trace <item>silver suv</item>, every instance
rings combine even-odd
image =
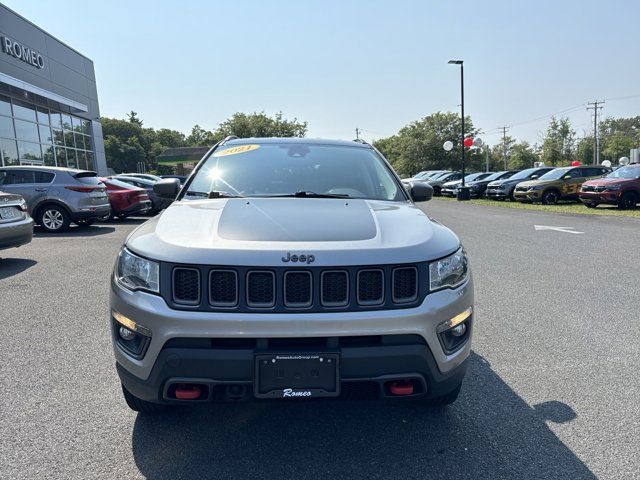
[[[334,397],[356,388],[373,389],[380,397],[421,399],[430,404],[444,405],[455,401],[467,368],[473,319],[473,286],[467,257],[456,234],[428,217],[412,202],[430,200],[433,190],[420,181],[405,189],[396,174],[377,150],[364,142],[256,138],[226,139],[208,151],[180,192],[176,178],[156,182],[155,193],[177,200],[163,212],[131,232],[118,256],[111,283],[110,322],[117,369],[126,401],[133,410],[154,413],[167,405],[248,399]]]
[[[99,218],[110,214],[110,206],[105,187],[99,180],[95,172],[55,167],[26,166],[0,167],[0,191],[22,195],[28,204],[29,213],[43,230],[50,232],[61,232],[67,230],[72,221],[83,227],[89,225]]]

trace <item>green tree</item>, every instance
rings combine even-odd
[[[500,138],[500,142],[494,147],[493,152],[494,156],[498,158],[500,163],[499,162],[498,170],[504,170],[505,168],[509,168],[510,160],[516,141],[514,138],[508,135],[506,135]],[[506,162],[504,161],[506,156]]]
[[[400,175],[411,175],[423,170],[446,168],[456,170],[460,168],[461,125],[460,116],[452,112],[437,112],[409,124],[404,127],[395,135],[375,141],[374,146],[383,153]],[[477,149],[469,149],[467,157],[467,169],[484,170],[484,155]],[[465,117],[465,136],[478,134],[479,130],[474,127],[470,117]],[[453,141],[454,149],[448,152],[442,148],[445,141]]]
[[[583,164],[592,164],[593,162],[594,143],[592,137],[584,137],[579,140],[577,144],[575,157]]]
[[[542,140],[542,149],[541,160],[548,166],[560,166],[569,164],[574,159],[575,149],[575,133],[568,118],[563,118],[557,119],[554,115],[551,119],[546,132]]]
[[[213,132],[205,130],[201,126],[196,124],[192,129],[190,135],[186,137],[186,141],[187,145],[192,146],[211,146],[217,142],[224,137],[217,135]]]
[[[248,114],[238,112],[228,119],[220,124],[214,135],[218,140],[232,134],[241,138],[258,137],[305,137],[307,130],[307,122],[300,122],[295,118],[291,120],[284,119],[282,112],[276,113],[274,117],[270,117],[263,112],[256,112]]]
[[[522,142],[513,144],[510,150],[511,153],[508,164],[508,169],[524,169],[533,167],[535,162],[540,161],[540,157],[531,146],[528,142],[524,141]]]
[[[629,155],[629,149],[636,148],[640,145],[640,116],[628,118],[607,118],[599,124],[599,131],[601,142],[601,159],[608,159],[615,163],[620,157]]]

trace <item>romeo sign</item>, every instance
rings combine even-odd
[[[44,69],[44,59],[42,55],[36,51],[6,36],[0,36],[0,41],[2,46],[2,50],[7,54],[25,62],[39,69]]]

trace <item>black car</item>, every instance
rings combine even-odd
[[[160,177],[163,179],[170,179],[174,178],[179,180],[181,185],[184,185],[188,177],[187,175],[177,175],[170,174],[166,175],[161,175]]]
[[[488,184],[495,181],[509,178],[520,171],[516,170],[511,170],[509,171],[500,171],[493,174],[480,180],[471,182],[467,184],[470,190],[470,194],[472,198],[480,198],[484,193],[486,189]]]
[[[504,178],[500,180],[493,181],[486,186],[485,197],[491,199],[504,200],[508,198],[513,201],[514,200],[513,193],[517,184],[524,181],[536,179],[548,172],[554,169],[554,167],[535,167],[533,168],[525,169],[507,178]]]

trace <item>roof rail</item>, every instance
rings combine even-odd
[[[219,143],[219,146],[221,146],[225,144],[228,141],[236,139],[238,139],[240,138],[234,135],[230,135],[226,137]]]

